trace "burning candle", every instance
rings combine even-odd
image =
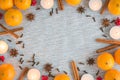
[[[111,28],[110,33],[111,38],[116,39],[120,39],[120,27],[116,26],[115,26]]]
[[[54,0],[41,0],[40,5],[41,3],[41,5],[44,9],[48,9],[52,8],[54,4]]]
[[[81,78],[81,80],[94,80],[94,77],[92,75],[88,74],[84,74]]]
[[[40,76],[40,71],[36,69],[30,69],[27,74],[27,76],[28,80],[40,80],[40,78],[41,74]]]
[[[96,11],[98,11],[102,6],[102,1],[100,0],[90,0],[89,2],[89,6],[91,10]]]
[[[4,41],[0,40],[0,54],[3,54],[7,52],[8,50],[8,44]]]

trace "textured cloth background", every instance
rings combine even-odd
[[[101,26],[101,19],[106,18],[107,18],[111,20],[116,17],[111,15],[106,11],[103,15],[99,15],[99,11],[95,12],[91,11],[86,5],[88,5],[87,0],[83,1],[83,3],[81,5],[86,7],[86,11],[85,14],[80,14],[76,11],[77,7],[73,7],[68,5],[65,3],[64,3],[65,8],[63,11],[59,11],[59,15],[55,13],[55,8],[57,8],[57,2],[55,1],[54,9],[54,13],[53,16],[49,16],[49,14],[50,10],[46,10],[42,8],[40,10],[36,10],[35,11],[36,7],[31,7],[29,10],[23,11],[24,19],[21,25],[19,25],[24,27],[23,35],[24,34],[23,38],[21,39],[16,40],[12,38],[12,37],[8,35],[4,36],[0,36],[1,41],[2,40],[5,40],[9,45],[9,49],[16,48],[18,49],[20,54],[24,54],[25,55],[23,58],[25,61],[22,65],[20,66],[24,67],[28,66],[32,68],[36,68],[40,70],[41,74],[46,74],[43,69],[43,65],[47,63],[52,63],[54,68],[59,68],[62,73],[64,70],[68,72],[68,73],[71,77],[71,80],[73,80],[72,76],[71,75],[71,71],[69,62],[72,60],[75,60],[77,64],[79,61],[86,63],[86,61],[89,57],[93,57],[96,58],[98,54],[95,53],[96,49],[106,46],[108,46],[106,44],[98,43],[95,42],[96,37],[97,38],[101,38],[103,34],[99,29]],[[10,63],[14,65],[16,70],[17,70],[17,75],[15,79],[16,80],[17,80],[18,77],[21,71],[18,66],[20,65],[18,61],[19,59],[19,57],[15,58],[9,57],[9,51],[6,55],[5,53],[6,60],[5,58],[5,63]],[[83,65],[79,65],[78,63],[78,67],[81,69],[80,74],[83,74],[84,69],[85,70],[89,73],[95,76],[96,73],[98,69],[96,65],[92,66],[86,65],[88,64]],[[36,55],[36,61],[40,61],[40,63],[39,65],[34,67],[30,66],[32,64],[27,63],[26,61],[32,59],[31,58],[33,53],[37,54]],[[27,21],[25,17],[26,14],[31,12],[35,14],[35,20],[31,22]],[[20,45],[16,45],[15,42],[20,40],[23,40],[25,44],[25,49],[22,49]],[[96,18],[96,22],[93,21],[91,17],[85,17],[85,15],[90,15]],[[0,23],[2,23],[9,28],[12,28],[8,26],[7,26],[3,20],[0,20]],[[6,39],[12,39],[13,41],[14,42],[9,43]],[[120,69],[118,65],[115,65],[115,68]],[[1,29],[0,29],[1,32],[3,30]],[[20,34],[21,34],[21,32],[17,33]],[[102,71],[99,72],[102,74]],[[112,24],[111,27],[113,26]]]

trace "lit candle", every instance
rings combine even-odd
[[[8,44],[4,41],[0,40],[0,54],[3,54],[7,52],[8,50]]]
[[[81,78],[81,80],[94,80],[94,77],[92,75],[88,74],[84,74]]]
[[[48,9],[52,8],[54,4],[54,0],[41,0],[40,5],[41,3],[41,5],[44,9]]]
[[[96,11],[98,11],[102,6],[102,1],[100,0],[90,0],[89,2],[89,6],[91,10]]]
[[[41,74],[40,76],[40,71],[36,69],[30,69],[27,74],[27,76],[28,80],[40,80],[40,78]]]
[[[110,33],[111,38],[116,39],[120,39],[120,27],[116,26],[115,26],[111,28]]]

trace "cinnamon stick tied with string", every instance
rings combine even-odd
[[[58,6],[59,10],[64,10],[64,8],[62,0],[58,0]]]
[[[0,23],[0,27],[10,34],[16,38],[19,38],[19,36],[5,27],[1,24]]]
[[[96,53],[100,53],[105,51],[113,49],[120,46],[120,45],[112,44],[114,45],[110,45],[103,48],[101,48],[97,50],[96,49]]]
[[[120,41],[118,40],[111,40],[98,38],[97,40],[96,38],[96,42],[104,43],[109,44],[115,44],[120,45]]]
[[[24,78],[26,75],[29,69],[28,67],[25,67],[21,73],[19,79],[17,80],[24,80]]]
[[[16,28],[9,31],[15,32],[23,30],[23,27],[19,27],[21,28]],[[8,32],[4,31],[2,32],[0,32],[0,35],[10,34]]]
[[[101,9],[100,14],[103,14],[108,5],[110,0],[106,0],[104,4]]]
[[[79,75],[77,67],[74,61],[71,61],[71,65],[74,77],[74,80],[80,80],[80,75]]]

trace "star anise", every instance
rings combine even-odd
[[[87,64],[90,65],[94,65],[95,63],[95,62],[94,58],[90,58],[87,60]]]
[[[103,27],[108,27],[110,24],[110,20],[106,18],[104,18],[103,20],[102,18],[102,23]]]
[[[26,16],[27,20],[29,21],[33,21],[35,19],[35,15],[32,13],[28,13]]]
[[[85,13],[85,9],[86,11],[85,7],[81,6],[80,5],[77,9],[78,13],[83,14],[81,13]]]
[[[44,69],[46,72],[50,72],[51,71],[53,67],[51,66],[53,65],[48,63],[44,65]]]
[[[10,56],[15,57],[17,57],[18,53],[19,55],[18,51],[18,49],[17,51],[14,47],[14,49],[11,49],[10,52]]]

